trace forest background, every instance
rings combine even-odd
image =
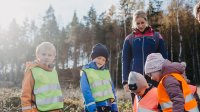
[[[16,91],[20,90],[23,77],[23,73],[25,68],[25,62],[30,61],[34,61],[35,57],[35,49],[38,44],[44,41],[52,42],[56,46],[57,54],[55,62],[55,66],[58,72],[62,88],[66,89],[79,87],[79,81],[80,76],[79,72],[82,66],[90,61],[90,55],[93,44],[100,43],[107,45],[110,55],[108,64],[114,84],[116,88],[122,88],[121,79],[121,54],[123,42],[125,38],[132,30],[131,28],[132,24],[132,15],[135,10],[140,9],[146,9],[145,0],[119,0],[120,6],[111,5],[108,11],[102,12],[99,16],[92,5],[86,14],[80,21],[75,10],[70,23],[65,26],[61,27],[58,25],[58,21],[54,13],[53,5],[50,5],[47,9],[41,25],[39,26],[35,24],[35,20],[31,20],[25,19],[22,25],[18,24],[14,18],[8,28],[0,28],[0,82],[0,88],[10,88],[17,87]],[[187,64],[187,68],[186,73],[192,84],[200,84],[200,42],[200,26],[195,19],[192,11],[194,6],[199,0],[169,0],[167,4],[163,4],[163,0],[149,0],[148,8],[147,10],[149,24],[156,30],[160,32],[164,39],[168,54],[168,59],[172,61],[185,61]],[[166,10],[162,8],[166,6]],[[6,94],[9,91],[5,90]]]

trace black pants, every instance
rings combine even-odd
[[[132,105],[134,105],[134,101],[135,95],[134,93],[131,93]]]
[[[112,111],[111,111],[111,107],[109,106],[100,106],[102,107],[97,107],[97,111],[100,112],[114,112]],[[89,112],[87,109],[86,112]]]
[[[111,107],[109,106],[105,106],[101,107],[97,107],[98,112],[111,112]]]

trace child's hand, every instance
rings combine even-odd
[[[125,84],[124,87],[125,92],[130,92],[130,90],[128,84]]]
[[[30,68],[33,63],[34,62],[29,62],[31,61],[27,62],[25,63],[27,64],[25,64],[27,68]]]
[[[35,62],[29,62],[31,61],[27,62],[26,61],[25,68],[25,72],[26,72],[33,67],[37,65],[36,64]]]

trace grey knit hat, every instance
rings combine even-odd
[[[129,73],[128,81],[129,89],[131,90],[133,90],[131,91],[135,93],[140,91],[144,88],[148,87],[148,84],[146,80],[142,74],[135,72],[134,73],[133,71]]]
[[[145,63],[145,74],[147,74],[161,70],[164,62],[165,60],[161,54],[159,53],[152,53],[148,55]]]

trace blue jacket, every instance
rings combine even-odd
[[[116,100],[116,96],[114,86],[112,83],[112,90],[114,94],[115,98],[115,101],[113,103],[109,103],[111,102],[107,100],[100,102],[95,102],[94,98],[93,98],[89,83],[86,75],[83,71],[81,77],[80,81],[80,85],[83,96],[85,110],[90,111],[88,112],[93,112],[97,110],[97,107],[106,106],[110,106],[112,111],[113,111],[117,112],[118,110]],[[82,69],[90,68],[97,69],[98,69],[98,67],[97,67],[95,62],[90,62],[90,63],[85,65]],[[103,67],[101,67],[103,68],[99,68],[102,69],[102,70],[107,68]]]
[[[142,33],[138,30],[137,29],[133,31],[133,35],[135,36],[129,35],[127,36],[124,41],[122,52],[122,82],[123,84],[127,84],[127,82],[129,74],[130,71],[134,71],[139,73],[144,74],[144,67],[146,59],[147,56],[151,53],[161,53],[164,58],[167,58],[167,53],[164,45],[164,41],[159,33],[159,35],[158,41],[156,46],[156,42],[154,37],[153,39],[154,32],[152,28],[151,27],[147,27],[143,33]],[[134,38],[133,41],[130,41],[130,38]]]

